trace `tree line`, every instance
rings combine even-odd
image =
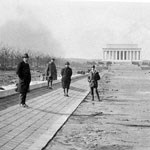
[[[32,70],[37,70],[43,72],[45,68],[50,60],[50,59],[54,57],[55,58],[55,62],[57,66],[58,69],[64,67],[64,65],[67,60],[66,58],[57,57],[51,56],[47,54],[44,54],[40,52],[35,52],[31,50],[24,50],[17,48],[10,47],[5,45],[6,46],[2,46],[1,44],[0,49],[0,70],[6,71],[9,70],[15,70],[17,66],[18,63],[22,60],[22,56],[24,53],[28,53],[30,58],[29,61],[30,66]],[[71,61],[71,67],[75,68],[76,70],[80,70],[85,69],[86,71],[89,66],[89,63],[83,63],[75,61]]]

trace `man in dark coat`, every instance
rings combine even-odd
[[[23,61],[19,63],[17,67],[16,74],[18,75],[19,79],[19,81],[17,91],[18,92],[20,93],[20,102],[21,100],[20,105],[23,107],[29,107],[26,104],[26,100],[27,92],[29,91],[30,81],[31,83],[31,78],[30,67],[28,63],[28,59],[29,57],[27,53],[26,53],[22,56],[23,60]]]
[[[62,86],[64,90],[64,96],[68,96],[67,97],[69,96],[68,93],[70,86],[72,73],[72,69],[68,66],[71,64],[68,62],[65,63],[65,69],[64,67],[61,71],[62,81]]]
[[[55,63],[54,64],[55,59],[53,57],[50,62],[49,62],[46,70],[47,80],[47,86],[48,88],[52,89],[52,86],[53,80],[57,80],[57,71]],[[49,83],[50,83],[50,87],[49,88]]]
[[[92,101],[94,101],[94,88],[97,95],[99,101],[101,101],[99,95],[97,87],[98,89],[98,80],[100,80],[100,77],[98,72],[96,71],[95,66],[96,65],[93,65],[91,71],[89,72],[88,79],[89,84],[91,92],[92,97]]]

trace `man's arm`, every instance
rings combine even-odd
[[[46,74],[48,77],[49,73],[49,65],[48,63],[46,70]]]
[[[29,84],[31,81],[31,76],[30,65],[29,68]]]
[[[63,76],[64,69],[61,69],[61,76]]]
[[[69,70],[71,70],[70,73],[70,78],[72,75],[72,69]]]
[[[16,73],[20,79],[24,78],[22,76],[22,63],[19,63],[16,70]]]

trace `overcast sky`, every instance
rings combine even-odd
[[[0,42],[7,44],[14,47],[24,48],[42,52],[50,54],[55,56],[92,59],[96,58],[102,58],[102,48],[106,46],[106,44],[137,44],[143,49],[142,54],[143,59],[150,59],[150,4],[148,1],[144,1],[134,0],[127,2],[119,0],[114,1],[112,0],[103,2],[99,0],[92,1],[80,0],[0,0]]]

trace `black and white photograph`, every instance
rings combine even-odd
[[[0,150],[150,150],[150,0],[0,0]]]

